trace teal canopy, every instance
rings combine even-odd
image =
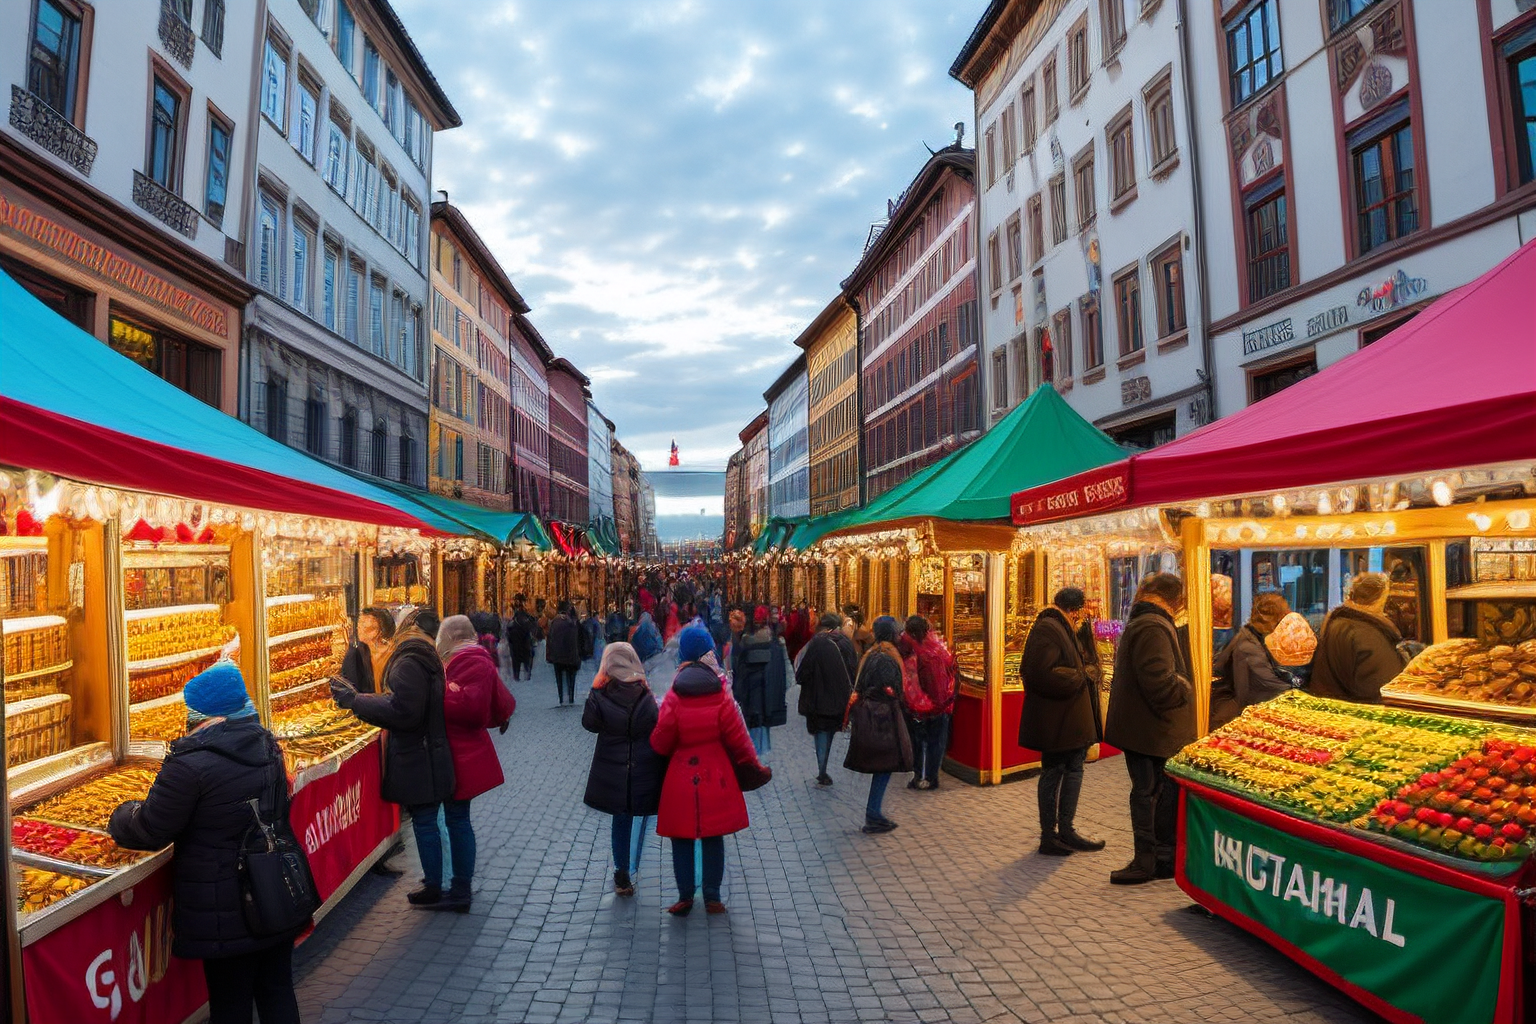
[[[385,485],[394,495],[461,525],[459,532],[473,532],[498,545],[507,545],[523,540],[541,550],[551,550],[552,543],[537,518],[530,513],[495,510],[473,503],[447,497],[393,483]]]

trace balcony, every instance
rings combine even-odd
[[[196,209],[172,192],[139,171],[135,169],[132,194],[134,202],[149,213],[189,239],[195,239],[200,219]]]
[[[13,84],[9,121],[10,125],[40,147],[71,166],[84,176],[89,176],[98,150],[97,144],[65,117],[44,103],[41,98],[20,86]]]

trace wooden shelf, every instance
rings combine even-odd
[[[1446,600],[1465,600],[1488,601],[1513,600],[1536,600],[1536,579],[1525,581],[1498,581],[1474,584],[1446,589]]]
[[[269,649],[288,643],[327,633],[332,631],[337,627],[330,625],[323,625],[293,632],[269,638],[267,644]]]
[[[150,608],[129,609],[124,614],[124,619],[129,622],[181,614],[187,614],[203,612],[221,612],[221,606],[215,603],[203,603]]]
[[[130,674],[140,672],[156,670],[175,666],[204,657],[217,654],[228,644],[222,644],[217,646],[149,659],[129,662],[127,667]]]

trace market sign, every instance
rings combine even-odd
[[[304,848],[322,901],[338,890],[353,870],[398,829],[398,806],[381,800],[380,740],[376,740],[339,762],[331,773],[308,779],[293,793],[289,817],[294,831]]]
[[[1288,317],[1284,320],[1248,331],[1244,331],[1242,337],[1243,355],[1250,355],[1295,340],[1295,335],[1292,319]]]
[[[1412,304],[1424,296],[1428,291],[1427,279],[1422,277],[1409,277],[1400,267],[1393,275],[1374,287],[1368,286],[1361,289],[1356,298],[1356,304],[1367,318],[1378,316]]]
[[[1130,482],[1129,462],[1121,462],[1078,474],[1065,480],[1014,493],[1011,500],[1011,518],[1014,525],[1032,525],[1093,514],[1124,506],[1129,502]]]
[[[1489,1024],[1499,1018],[1506,901],[1398,869],[1338,847],[1321,845],[1263,824],[1185,790],[1181,884],[1200,902],[1248,927],[1306,964],[1309,959],[1339,976],[1344,982],[1412,1018],[1437,1024]]]

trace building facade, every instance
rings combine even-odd
[[[588,435],[588,459],[589,523],[594,530],[601,530],[606,534],[615,522],[613,478],[612,447],[615,439],[614,424],[602,414],[594,403],[588,400],[586,404]]]
[[[517,313],[513,318],[509,350],[511,363],[513,435],[513,462],[511,477],[514,510],[534,513],[542,518],[548,518],[550,506],[550,397],[548,366],[555,359],[552,350],[525,314]]]
[[[322,3],[270,0],[258,30],[257,108],[254,123],[256,189],[249,209],[252,227],[244,265],[257,296],[246,312],[241,416],[275,439],[352,470],[424,488],[427,484],[429,351],[423,320],[430,299],[427,202],[434,132],[458,126],[460,119],[386,0]]]
[[[857,331],[857,318],[841,294],[830,302],[795,342],[805,352],[808,386],[809,515],[818,517],[860,505],[861,468],[859,443],[861,432]]]
[[[976,295],[976,220],[975,153],[957,143],[935,152],[900,198],[889,204],[887,222],[872,239],[854,272],[843,283],[844,294],[858,313],[865,500],[871,499],[979,435],[983,426],[977,352],[980,340]]]
[[[657,531],[656,512],[656,498],[654,488],[644,472],[639,472],[637,482],[639,553],[645,557],[654,558],[660,555],[661,549]]]
[[[747,510],[747,544],[756,539],[769,518],[769,475],[768,412],[765,408],[738,434],[743,447],[743,477]]]
[[[1191,265],[1200,222],[1195,209],[1198,175],[1186,104],[1189,70],[1182,60],[1180,3],[1133,0],[1017,0],[992,4],[951,69],[954,76],[974,90],[978,146],[980,272],[986,402],[990,420],[997,420],[1038,386],[1053,386],[1085,417],[1125,444],[1146,449],[1210,420],[1199,276]]]
[[[806,358],[803,352],[763,395],[768,407],[768,513],[770,517],[791,518],[808,516],[809,510],[808,381],[806,374]]]
[[[241,314],[252,293],[244,278],[245,211],[252,188],[253,57],[258,29],[253,12],[209,0],[199,2],[86,4],[68,0],[12,0],[0,13],[0,74],[10,85],[10,114],[0,130],[0,267],[65,318],[185,391],[232,415],[239,409]]]
[[[725,475],[724,520],[722,538],[724,551],[732,551],[744,546],[750,535],[750,515],[748,498],[745,482],[745,451],[739,448],[728,459]]]
[[[550,476],[548,518],[584,527],[589,521],[589,480],[587,402],[590,398],[588,378],[562,356],[548,365]]]
[[[611,450],[612,455],[614,508],[615,523],[622,549],[627,555],[640,552],[642,545],[640,517],[639,462],[615,436]]]
[[[459,209],[444,200],[431,205],[431,352],[430,373],[429,490],[499,510],[512,509],[512,348],[513,317],[529,310],[503,269]]]
[[[1196,76],[1197,104],[1209,121],[1210,144],[1202,147],[1218,412],[1232,413],[1372,343],[1438,297],[1483,274],[1536,231],[1536,83],[1536,10],[1514,0],[1477,0],[1455,5],[1425,0],[1329,0],[1325,3],[1254,0],[1189,6],[1194,44],[1213,53]]]

